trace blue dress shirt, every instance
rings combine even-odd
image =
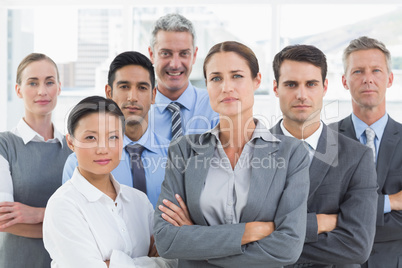
[[[376,151],[376,156],[375,163],[377,163],[378,154],[379,148],[384,131],[389,117],[387,113],[386,114],[370,126],[374,131],[376,135],[374,141],[374,143]],[[366,144],[367,140],[365,132],[365,129],[369,126],[355,115],[356,114],[352,113],[352,120],[354,127],[356,135],[356,137],[362,144]],[[384,195],[384,213],[388,213],[391,212],[390,200],[388,195]]]
[[[165,170],[167,159],[167,148],[164,144],[169,144],[169,140],[159,136],[151,131],[148,124],[148,128],[142,137],[136,142],[131,141],[128,137],[124,135],[122,158],[119,165],[111,172],[116,180],[120,183],[132,187],[133,185],[133,180],[131,166],[130,155],[125,149],[126,145],[139,143],[145,147],[141,158],[144,166],[147,188],[147,195],[151,203],[155,208],[161,189],[161,185],[165,176]],[[71,178],[74,172],[75,167],[79,165],[78,164],[76,156],[74,152],[67,158],[64,168],[62,182],[63,184]]]
[[[180,103],[182,107],[180,112],[183,131],[183,135],[203,133],[215,127],[219,121],[219,115],[213,111],[210,105],[209,96],[206,89],[201,89],[194,87],[189,81],[189,85],[179,98],[174,101]],[[157,90],[155,101],[149,112],[149,124],[153,127],[152,131],[169,140],[172,138],[171,131],[171,112],[166,108],[172,101]],[[165,145],[168,147],[169,143]]]

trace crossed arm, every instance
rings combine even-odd
[[[368,164],[371,159],[370,151],[366,150],[358,163],[354,168],[350,178],[347,191],[342,197],[339,207],[339,211],[338,215],[334,214],[332,219],[327,215],[322,218],[322,214],[314,215],[317,219],[318,231],[318,235],[313,235],[311,231],[306,239],[300,261],[305,263],[314,259],[316,263],[327,264],[337,264],[362,263],[366,261],[371,251],[371,246],[373,242],[375,230],[375,214],[377,206],[377,184],[374,166]],[[323,219],[328,222],[323,225],[331,228],[326,232],[320,233],[320,221]],[[308,221],[308,229],[311,223]],[[335,224],[335,216],[337,216]],[[330,229],[335,226],[331,231]]]
[[[175,205],[174,203],[166,199],[163,200],[163,204],[166,206],[160,205],[158,208],[163,212],[161,216],[166,221],[173,225],[178,227],[186,225],[193,225],[186,205],[181,197],[176,193],[175,197],[179,204],[179,206]],[[245,230],[241,241],[241,245],[243,245],[260,240],[268,236],[275,230],[275,226],[273,222],[249,222],[245,224]]]
[[[193,260],[197,261],[204,260],[211,264],[219,266],[233,266],[246,265],[251,263],[256,267],[270,267],[287,265],[296,261],[302,249],[305,235],[306,205],[308,190],[308,157],[303,147],[294,147],[295,151],[291,155],[286,169],[282,169],[274,175],[279,178],[272,181],[270,188],[272,192],[269,196],[270,207],[263,207],[274,216],[269,218],[257,213],[254,218],[250,217],[251,221],[246,221],[235,224],[208,225],[202,221],[203,217],[193,196],[198,195],[199,187],[188,187],[187,183],[194,183],[199,182],[199,177],[195,180],[189,172],[189,166],[196,168],[196,161],[207,161],[201,156],[192,157],[184,143],[169,147],[169,156],[165,179],[163,183],[158,206],[163,204],[165,198],[180,207],[179,203],[175,198],[175,193],[180,195],[191,213],[190,218],[196,224],[178,226],[173,223],[166,221],[167,211],[161,211],[158,207],[155,211],[155,218],[154,233],[157,247],[160,255],[167,258],[176,258],[189,261]],[[259,221],[274,222],[276,227],[271,226],[271,230],[267,232],[262,231]],[[179,161],[172,161],[177,158],[183,159],[184,164]],[[193,244],[189,245],[192,241],[201,241]],[[178,219],[170,217],[179,224]]]
[[[402,239],[402,191],[397,192],[397,193],[389,195],[391,210],[389,213],[384,213],[384,195],[380,193],[379,197],[377,217],[377,227],[376,231],[375,242],[385,242],[394,240],[398,239]]]
[[[0,232],[7,232],[15,235],[27,237],[32,238],[42,238],[42,223],[43,221],[45,208],[40,208],[28,206],[18,202],[0,202]]]

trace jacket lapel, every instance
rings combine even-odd
[[[251,174],[251,178],[250,185],[247,202],[240,219],[240,222],[245,222],[254,221],[256,216],[262,207],[266,205],[263,201],[267,199],[268,190],[272,182],[277,169],[275,168],[253,168]],[[254,150],[253,157],[261,160],[268,158],[270,162],[273,166],[275,163],[273,153],[277,151],[279,147],[276,142],[267,142],[261,139],[256,139],[256,145]]]
[[[389,116],[388,122],[384,130],[384,132],[379,148],[378,156],[377,161],[377,174],[379,187],[380,191],[383,187],[389,168],[391,161],[391,159],[394,154],[395,149],[400,139],[399,131],[396,126],[396,122],[391,118]]]
[[[312,197],[317,189],[321,184],[331,166],[338,166],[338,147],[337,134],[330,129],[324,124],[322,132],[318,142],[317,149],[312,160],[309,170],[310,178],[310,190],[308,202],[310,202]]]
[[[378,158],[376,167],[378,184],[380,192],[385,182],[386,176],[388,172],[390,163],[397,143],[399,142],[400,138],[399,132],[396,126],[396,122],[389,116],[388,122],[384,130],[384,133],[379,147]],[[353,123],[350,115],[339,123],[339,131],[343,134],[355,140],[359,141],[356,136]]]
[[[338,162],[337,155],[338,157],[337,137],[336,133],[330,129],[324,124],[322,132],[319,140],[317,145],[317,149],[315,153],[309,168],[310,182],[309,201],[311,199],[315,192],[321,184],[331,166],[337,166]],[[271,130],[272,133],[284,135],[280,127],[280,122],[278,122]]]
[[[215,146],[214,147],[215,142],[211,141],[211,137],[207,138],[203,143],[203,145],[193,147],[195,154],[188,159],[187,163],[187,167],[185,173],[186,180],[185,187],[186,195],[192,198],[187,198],[187,206],[191,212],[191,216],[195,223],[202,225],[208,225],[202,213],[199,200],[200,200],[201,191],[203,190],[206,178],[214,152]]]
[[[344,135],[354,140],[361,142],[357,139],[356,134],[352,120],[352,115],[350,115],[343,120],[337,123],[338,125],[339,123],[339,132]]]
[[[271,128],[270,131],[273,134],[277,134],[284,135],[284,134],[280,126],[280,124],[282,120],[282,118],[278,123]]]

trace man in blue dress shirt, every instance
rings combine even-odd
[[[195,32],[192,23],[180,14],[168,14],[158,19],[155,24],[152,34],[150,47],[148,48],[151,60],[154,65],[157,78],[157,90],[155,104],[152,106],[150,114],[150,123],[156,133],[170,140],[172,139],[172,128],[171,124],[172,112],[167,106],[172,102],[176,102],[180,107],[180,113],[182,133],[187,134],[202,133],[214,127],[217,123],[219,119],[218,114],[213,111],[210,106],[209,97],[206,90],[194,87],[189,80],[193,65],[195,62],[198,48],[195,45]]]
[[[155,206],[161,190],[161,184],[164,180],[167,151],[167,145],[170,141],[153,132],[148,121],[148,113],[151,106],[154,102],[156,93],[154,69],[149,59],[145,56],[137,52],[130,51],[119,54],[111,63],[108,76],[108,83],[105,87],[106,97],[111,99],[116,102],[121,109],[125,117],[126,125],[122,158],[117,168],[112,171],[113,175],[118,182],[129,186],[133,186],[133,177],[131,167],[131,159],[126,147],[137,143],[145,147],[141,157],[145,173],[146,183],[146,192],[151,203]],[[63,183],[70,179],[77,164],[77,160],[75,154],[71,154],[67,160],[63,172]]]
[[[391,67],[391,54],[384,44],[378,40],[364,36],[351,41],[344,51],[343,57],[344,71],[342,81],[344,88],[351,93],[353,113],[339,122],[330,125],[341,133],[366,145],[372,149],[377,172],[378,196],[376,230],[374,244],[369,259],[361,267],[380,267],[393,268],[402,267],[402,170],[401,166],[402,160],[402,125],[391,118],[386,111],[386,90],[392,86],[394,77]]]

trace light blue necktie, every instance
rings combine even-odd
[[[311,145],[307,142],[304,140],[303,139],[303,144],[306,149],[307,150],[309,155],[310,163],[311,164],[315,151]]]
[[[367,146],[373,151],[374,160],[375,162],[376,156],[376,150],[375,146],[374,141],[376,135],[374,130],[372,128],[368,127],[367,127],[365,131],[366,137],[367,138],[366,145]]]

